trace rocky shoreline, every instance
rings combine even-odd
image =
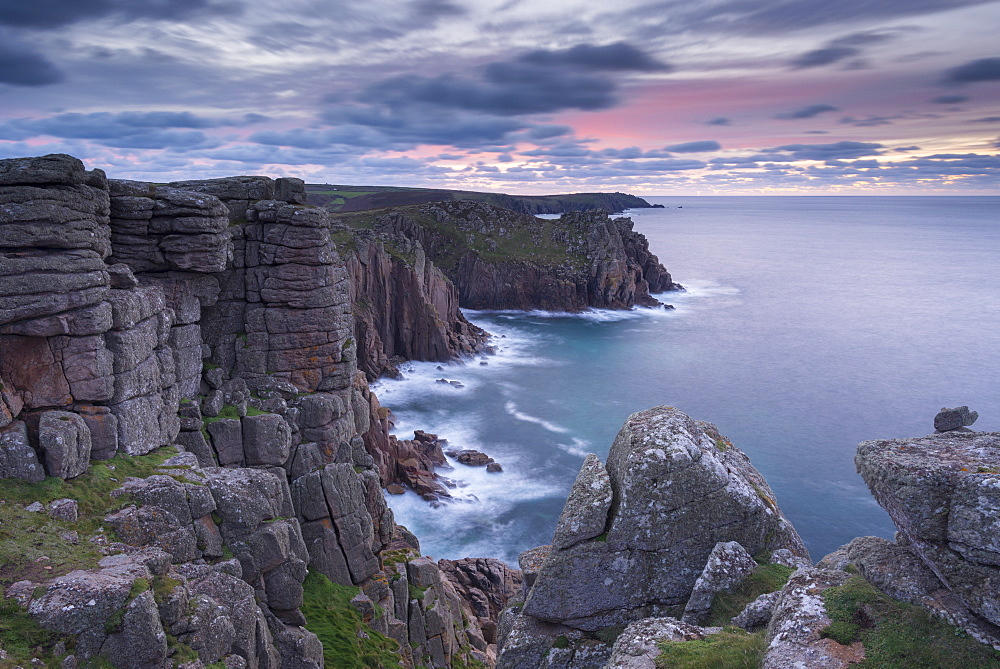
[[[403,485],[436,502],[449,494],[434,470],[446,462],[443,439],[419,430],[407,441],[389,434],[392,416],[367,385],[403,359],[441,360],[489,352],[489,336],[465,320],[459,307],[579,309],[654,303],[649,294],[679,288],[627,220],[587,211],[544,222],[478,202],[446,202],[346,216],[307,206],[301,180],[241,177],[160,185],[112,179],[67,155],[0,160],[0,583],[3,587],[0,666],[229,667],[322,667],[348,656],[373,666],[534,668],[652,667],[664,644],[741,638],[732,625],[764,644],[761,667],[845,666],[872,651],[861,631],[837,627],[822,595],[858,583],[928,611],[989,647],[1000,647],[998,513],[1000,434],[969,431],[975,413],[953,409],[939,420],[946,432],[918,439],[863,442],[857,468],[899,528],[895,542],[864,536],[814,565],[763,477],[716,428],[665,406],[630,416],[604,462],[587,457],[550,544],[522,554],[519,571],[493,559],[433,560],[421,556],[418,539],[394,521],[384,490]],[[721,618],[715,603],[767,571],[785,578]],[[503,466],[458,445],[447,447],[464,466]]]

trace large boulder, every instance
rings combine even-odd
[[[0,429],[0,479],[7,478],[18,478],[35,484],[45,479],[45,474],[37,455],[30,445],[26,424],[22,421],[18,420]]]
[[[91,441],[90,432],[85,422],[78,414],[61,411],[50,411],[44,413],[39,421],[38,434],[39,443],[49,475],[65,479],[74,478],[86,472],[89,466],[91,450]]]
[[[776,505],[774,496],[761,474],[751,465],[747,456],[725,440],[711,424],[693,420],[673,407],[658,407],[630,416],[610,449],[606,470],[613,496],[602,520],[598,512],[602,504],[577,504],[581,519],[560,518],[560,528],[587,527],[586,531],[559,532],[565,548],[552,547],[526,600],[523,612],[536,618],[588,630],[623,624],[686,602],[716,543],[736,541],[752,554],[784,548],[799,556],[809,555],[798,535]],[[601,473],[588,461],[570,498],[582,499],[584,487],[591,486],[601,500]],[[593,536],[594,529],[604,526],[607,532]],[[583,533],[592,537],[582,541]]]
[[[978,620],[961,625],[977,639],[1000,646],[1000,486],[1000,433],[950,431],[921,438],[865,441],[858,446],[856,465],[876,500],[888,512],[898,529],[900,538],[959,600],[958,607],[950,612],[953,619],[964,620],[966,606]]]

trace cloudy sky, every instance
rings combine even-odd
[[[116,177],[159,181],[241,174],[296,175],[310,182],[415,185],[526,193],[619,189],[639,194],[1000,194],[1000,0],[617,0],[368,0],[364,3],[327,0],[28,0],[0,3],[0,158],[65,151]]]

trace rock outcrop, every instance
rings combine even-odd
[[[766,482],[741,451],[726,444],[713,425],[693,420],[673,408],[659,407],[631,415],[615,440],[608,457],[606,477],[586,463],[573,493],[587,489],[597,499],[577,506],[582,521],[575,523],[564,514],[556,533],[559,540],[545,560],[524,605],[524,615],[585,630],[594,630],[650,616],[665,608],[685,604],[712,551],[719,542],[736,541],[752,554],[787,548],[802,556],[808,553],[791,524],[782,515]]]
[[[100,565],[13,589],[38,625],[63,636],[79,661],[103,657],[117,667],[168,666],[179,645],[192,649],[203,665],[223,660],[227,666],[322,667],[322,645],[303,625],[304,580],[309,570],[359,592],[352,602],[367,628],[398,640],[401,663],[437,667],[495,657],[495,617],[519,584],[513,572],[489,561],[452,569],[454,584],[437,563],[421,558],[415,538],[394,523],[381,490],[405,469],[395,457],[423,442],[398,442],[388,436],[388,417],[359,371],[353,302],[367,299],[364,293],[352,293],[348,270],[330,235],[329,215],[305,206],[301,180],[243,177],[162,185],[108,179],[68,155],[0,162],[0,474],[38,483],[46,474],[67,479],[85,477],[93,462],[121,455],[142,456],[167,445],[186,450],[156,475],[129,479],[114,493],[121,505],[99,521],[115,533],[116,542],[92,536],[107,556]],[[385,304],[380,318],[388,324],[397,309],[414,316],[408,338],[420,338],[424,324],[435,322],[441,357],[482,344],[486,336],[461,319],[451,285],[427,262],[417,267],[392,267],[401,293]],[[411,306],[399,298],[410,289],[423,291]],[[77,523],[53,503],[60,522]],[[420,355],[420,349],[404,348],[391,354]],[[155,585],[156,595],[136,591]],[[67,541],[82,540],[73,529]]]
[[[1000,434],[950,431],[921,438],[867,441],[859,445],[856,460],[858,470],[878,502],[889,514],[898,529],[899,551],[918,557],[937,578],[939,588],[925,578],[919,578],[919,587],[895,587],[912,593],[907,598],[954,622],[981,641],[1000,647],[1000,476]],[[883,589],[892,594],[893,588],[882,585]],[[870,559],[862,564],[874,564]]]
[[[366,215],[342,216],[340,220],[352,227],[372,226],[389,243],[417,244],[457,287],[461,307],[476,309],[535,309],[577,311],[590,307],[621,309],[635,305],[654,306],[661,304],[649,294],[679,289],[655,255],[651,254],[644,236],[633,231],[633,223],[627,218],[610,219],[605,212],[571,212],[556,220],[543,220],[482,203],[457,201],[433,203]]]
[[[710,424],[694,420],[672,407],[658,407],[630,416],[612,445],[605,468],[594,455],[586,459],[558,524],[552,546],[537,548],[522,556],[526,592],[523,608],[503,613],[500,668],[525,669],[546,666],[535,656],[565,637],[566,667],[602,667],[610,659],[610,648],[592,636],[602,630],[660,616],[679,616],[688,602],[691,618],[701,618],[715,591],[738,584],[753,568],[746,564],[747,554],[789,553],[807,558],[808,554],[797,533],[777,507],[771,490],[744,453],[735,448]]]

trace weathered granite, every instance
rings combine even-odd
[[[776,506],[772,491],[745,455],[726,441],[712,425],[693,420],[672,407],[659,407],[630,416],[611,448],[606,466],[614,496],[606,518],[607,534],[560,550],[555,547],[545,560],[523,606],[525,615],[590,631],[648,616],[660,607],[685,604],[716,543],[736,540],[750,553],[786,548],[801,556],[809,555],[797,534]]]
[[[768,647],[761,665],[762,669],[787,669],[791,667],[805,667],[820,669],[837,669],[844,668],[863,659],[865,651],[859,641],[848,646],[841,645],[832,639],[821,637],[821,631],[832,623],[827,614],[822,594],[825,589],[843,585],[850,576],[843,572],[812,568],[796,570],[782,590],[767,630]]]
[[[555,548],[560,550],[568,548],[584,540],[592,539],[605,532],[613,497],[612,483],[604,466],[596,455],[590,453],[585,459],[580,471],[572,487],[556,527],[552,544]]]
[[[712,551],[702,572],[695,583],[691,594],[685,606],[682,619],[686,623],[697,625],[703,623],[709,612],[716,594],[734,588],[754,572],[757,566],[751,555],[736,541],[718,543]]]
[[[978,639],[1000,646],[1000,533],[1000,434],[950,431],[921,438],[871,441],[859,443],[856,464],[876,500],[889,513],[907,547],[931,569],[944,587],[955,594],[961,604],[952,613],[957,618],[963,618],[965,606],[977,620],[963,627]]]

